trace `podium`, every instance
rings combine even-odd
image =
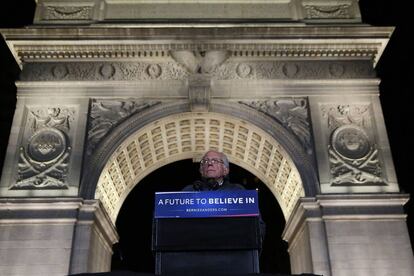
[[[156,199],[155,214],[153,224],[153,234],[152,249],[155,254],[155,274],[178,275],[199,275],[242,274],[259,273],[259,252],[261,245],[260,229],[257,202],[257,191],[240,191],[232,192],[203,192],[169,193],[163,198],[178,204],[157,206],[157,202],[163,203],[162,199]],[[160,207],[172,210],[166,215],[162,211],[157,213]],[[197,199],[205,199],[205,201],[199,200],[197,205]],[[251,204],[247,204],[249,198]]]

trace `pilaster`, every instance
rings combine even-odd
[[[361,87],[357,84],[346,93],[334,93],[330,95],[314,95],[309,97],[313,131],[317,156],[321,193],[325,194],[334,193],[371,193],[398,192],[399,190],[392,159],[379,100],[378,92],[370,92],[378,89],[378,84],[371,83],[372,87]],[[352,91],[360,90],[360,94],[353,94]]]
[[[89,103],[89,99],[80,97],[72,97],[68,94],[38,95],[30,89],[26,96],[18,94],[17,105],[10,138],[0,186],[0,195],[4,197],[27,196],[77,196],[80,182],[84,141]],[[55,86],[54,90],[59,90],[59,86]]]

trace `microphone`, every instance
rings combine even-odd
[[[217,181],[214,179],[207,179],[208,190],[215,190],[217,189],[219,185],[218,181]]]
[[[194,182],[193,183],[193,189],[196,191],[202,191],[215,190],[218,188],[219,184],[215,179],[203,179],[201,180],[197,180]]]
[[[204,182],[200,180],[197,180],[193,182],[193,189],[196,191],[200,191],[204,190],[203,187],[204,186],[205,186]]]

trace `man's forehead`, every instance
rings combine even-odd
[[[220,153],[213,151],[209,151],[211,152],[207,152],[204,156],[204,158],[206,157],[210,158],[212,157],[216,158],[220,158],[221,160],[222,156]]]

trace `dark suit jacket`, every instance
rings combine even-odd
[[[225,177],[223,184],[221,185],[213,181],[208,181],[204,179],[195,181],[193,184],[188,185],[183,188],[183,191],[224,191],[239,190],[243,190],[246,188],[245,187],[239,184],[235,183],[230,183],[230,181],[226,178]],[[266,230],[266,225],[261,216],[261,214],[259,214],[259,223],[260,231],[261,245],[263,241],[265,236]]]

